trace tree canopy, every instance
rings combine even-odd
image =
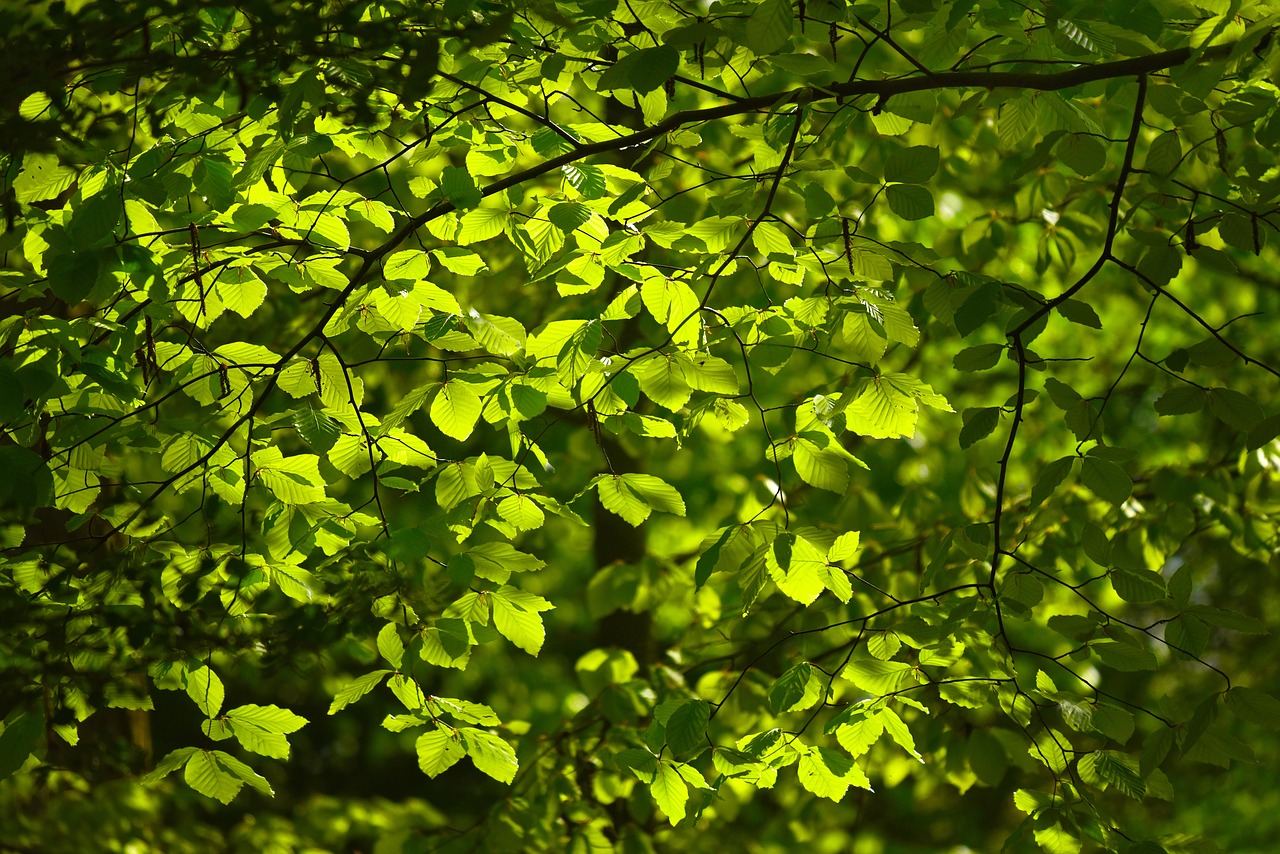
[[[4,269],[0,269],[0,851],[701,851],[707,838],[742,851],[1268,851],[1280,832],[1275,569],[1279,568],[1280,190],[1280,3],[1261,0],[892,1],[493,0],[489,2],[68,0],[0,6],[7,59],[0,94]]]

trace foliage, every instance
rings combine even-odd
[[[738,849],[1112,851],[1264,850],[1276,834],[1274,654],[1265,617],[1275,611],[1280,414],[1272,410],[1280,351],[1267,326],[1280,303],[1276,3],[1142,0],[1127,3],[900,0],[880,6],[824,0],[463,3],[77,2],[2,8],[13,65],[6,87],[0,396],[4,568],[0,572],[0,806],[6,841],[20,850],[294,850],[668,850],[711,834]]]

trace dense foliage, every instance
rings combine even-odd
[[[1280,833],[1275,646],[1265,630],[1277,608],[1280,311],[1280,50],[1271,0],[756,2],[613,0],[502,2],[69,0],[4,6],[0,415],[0,850],[702,851],[707,838],[739,851],[1160,851],[1267,850]]]

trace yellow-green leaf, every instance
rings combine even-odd
[[[452,380],[441,384],[430,408],[430,419],[445,434],[459,441],[464,441],[470,436],[481,413],[482,407],[480,397],[471,386],[460,381]]]
[[[688,798],[688,787],[682,776],[668,763],[658,764],[657,772],[650,786],[650,790],[655,802],[673,826],[677,824],[685,818]]]

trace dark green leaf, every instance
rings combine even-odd
[[[1095,495],[1118,506],[1124,503],[1132,492],[1133,482],[1120,466],[1109,461],[1090,456],[1082,460],[1081,480]]]
[[[0,732],[0,780],[7,778],[18,770],[24,763],[30,754],[35,751],[45,729],[43,716],[27,711],[20,711],[12,714],[5,719],[3,732]]]
[[[1204,408],[1208,399],[1205,391],[1195,386],[1185,385],[1176,387],[1163,394],[1155,403],[1155,410],[1159,415],[1164,416],[1183,414],[1199,411]]]
[[[888,203],[893,212],[905,220],[913,221],[922,219],[932,216],[934,212],[934,200],[931,192],[925,187],[913,184],[895,184],[888,187],[885,192]]]
[[[961,448],[967,448],[993,432],[998,425],[1000,412],[999,407],[989,407],[985,408],[966,410],[963,415],[964,423],[959,435],[959,443]]]
[[[1111,584],[1121,598],[1128,602],[1141,603],[1159,601],[1167,595],[1163,577],[1156,573],[1148,570],[1135,568],[1128,570],[1115,570],[1110,575]]]
[[[1004,346],[997,344],[985,344],[968,348],[957,354],[953,360],[954,367],[958,370],[968,372],[986,370],[995,366],[1004,350]]]
[[[962,337],[966,337],[990,320],[995,315],[1002,291],[1000,283],[987,282],[973,291],[955,311],[954,320],[957,329]]]
[[[1093,307],[1087,303],[1073,299],[1067,299],[1057,305],[1056,310],[1071,322],[1095,329],[1102,329],[1101,321]]]
[[[678,708],[667,721],[666,730],[667,742],[673,753],[678,755],[692,752],[707,744],[707,728],[709,716],[709,708],[707,702],[700,700],[691,700]]]
[[[1031,505],[1036,508],[1046,501],[1070,473],[1075,460],[1075,457],[1063,457],[1048,464],[1044,467],[1031,493]]]
[[[804,696],[812,675],[812,667],[806,662],[802,662],[789,669],[775,681],[769,690],[769,704],[775,713],[780,714],[789,710],[796,706]]]
[[[933,178],[938,169],[940,160],[938,149],[930,146],[913,146],[895,150],[885,163],[885,181],[917,184],[921,184]]]
[[[707,581],[715,570],[725,544],[737,533],[737,528],[731,526],[724,530],[710,547],[699,556],[695,570],[695,586],[700,589]]]
[[[637,58],[629,74],[629,80],[632,88],[639,93],[648,93],[659,88],[678,71],[680,60],[680,53],[671,47],[661,46],[641,50],[631,55]]]
[[[1272,730],[1280,729],[1280,701],[1268,693],[1251,687],[1237,686],[1227,692],[1225,700],[1227,707],[1238,717]]]
[[[1106,641],[1093,643],[1090,648],[1100,658],[1103,665],[1119,671],[1131,671],[1154,670],[1158,668],[1158,662],[1155,655],[1148,649],[1114,641]]]
[[[310,447],[320,453],[326,453],[332,448],[341,432],[340,425],[326,414],[311,407],[305,407],[294,411],[294,424],[300,434]]]
[[[1106,149],[1098,140],[1086,134],[1073,133],[1065,135],[1058,144],[1056,150],[1058,155],[1066,165],[1083,177],[1088,177],[1102,169],[1106,161]]]
[[[780,50],[790,39],[794,22],[794,13],[790,0],[764,0],[755,6],[747,21],[746,32],[747,46],[758,56],[766,56]]]
[[[1208,405],[1210,412],[1222,421],[1238,430],[1247,433],[1262,421],[1264,414],[1258,403],[1238,391],[1224,388],[1215,388],[1208,392]]]

